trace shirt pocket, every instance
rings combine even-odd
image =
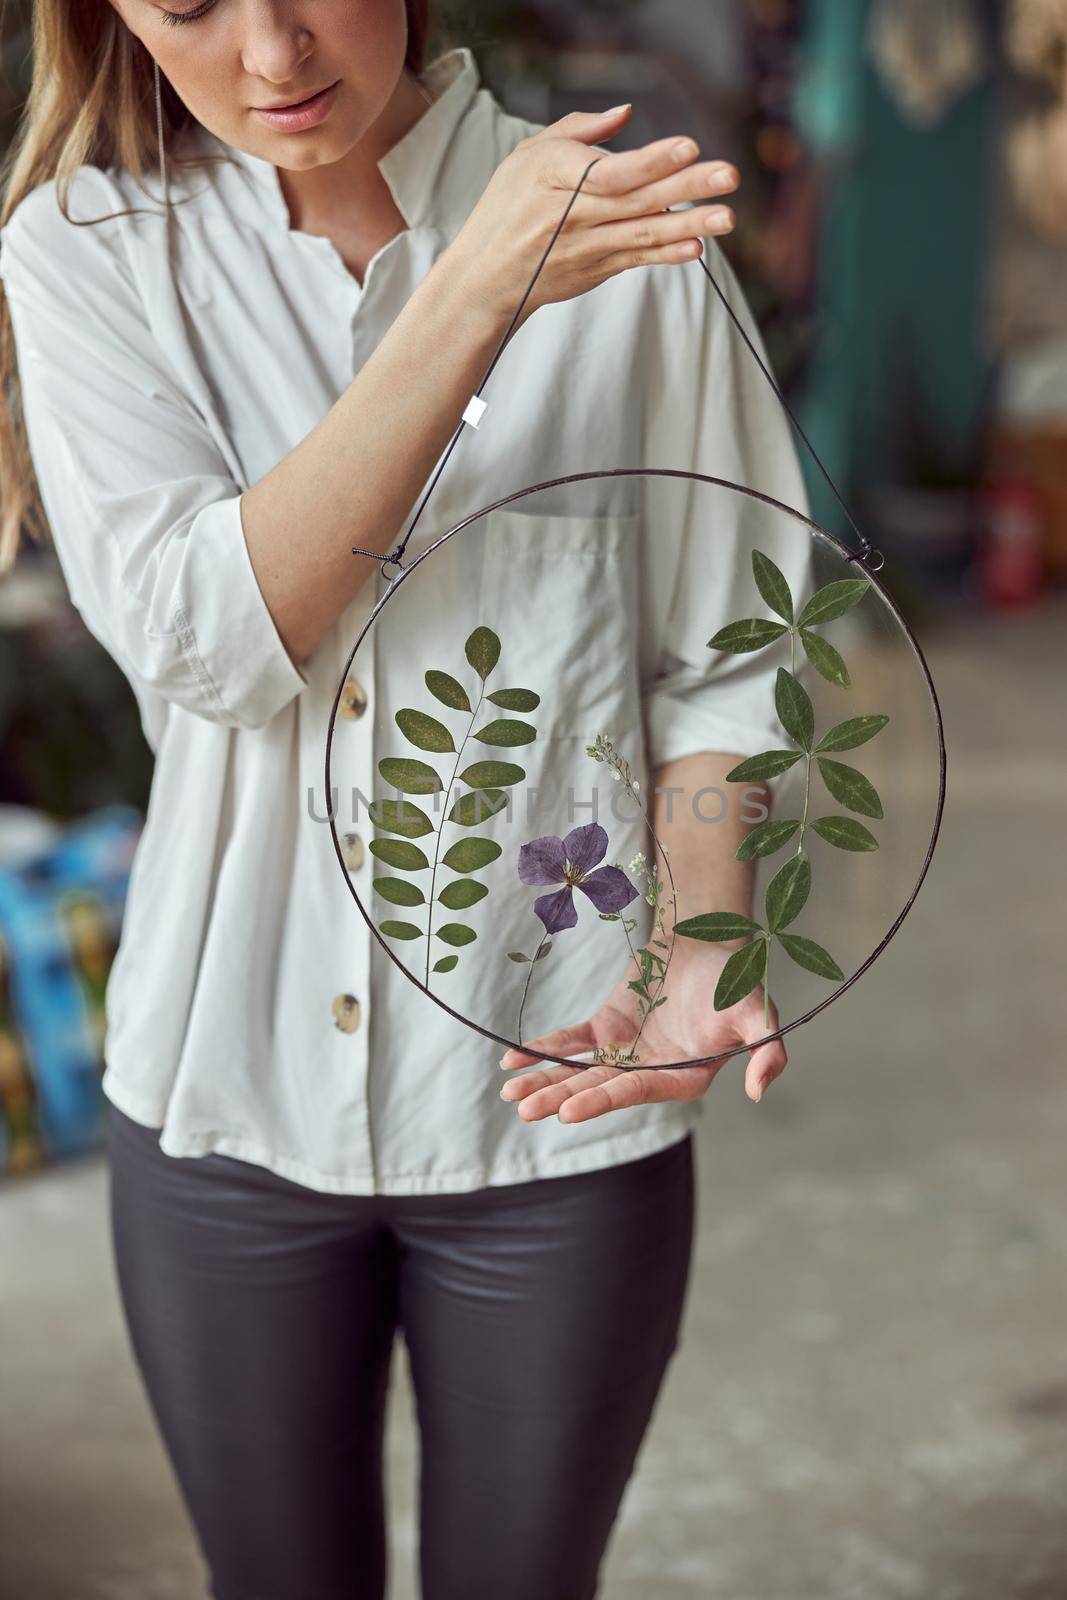
[[[599,731],[614,736],[640,723],[639,672],[638,554],[642,517],[637,513],[586,515],[548,513],[507,506],[488,513],[483,526],[484,549],[474,626],[488,626],[501,640],[500,664],[489,682],[488,689],[519,687],[536,691],[542,703],[529,717],[537,724],[539,738],[582,738],[591,743]]]

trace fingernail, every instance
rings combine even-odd
[[[501,1059],[498,1064],[501,1070],[508,1070],[505,1064],[504,1058]]]
[[[733,221],[733,215],[730,209],[725,207],[718,207],[704,214],[703,224],[705,228],[715,231],[730,227]]]
[[[679,163],[692,158],[697,152],[697,146],[693,140],[687,138],[678,142],[673,146],[671,154],[674,160]]]
[[[762,1098],[767,1083],[759,1083],[757,1086],[757,1092],[754,1098],[754,1103],[758,1103]]]
[[[609,116],[618,114],[626,110],[630,109],[632,103],[628,102],[611,108],[602,114]]]

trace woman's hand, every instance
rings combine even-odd
[[[600,154],[585,182],[524,309],[522,322],[540,305],[574,298],[631,267],[688,262],[702,253],[702,237],[729,233],[735,221],[731,208],[720,205],[670,212],[668,206],[729,194],[740,182],[735,168],[722,161],[696,162],[700,151],[693,140],[673,135],[632,151]],[[514,312],[594,152],[589,147],[614,136],[630,117],[630,106],[599,114],[573,113],[519,143],[497,169],[467,221],[445,255],[462,263],[476,289],[499,311]]]
[[[744,1049],[779,1026],[774,1001],[769,1001],[770,1027],[764,1025],[764,993],[760,986],[732,1008],[716,1012],[711,998],[730,949],[698,947],[688,951],[680,940],[675,946],[666,983],[667,1002],[650,1013],[636,1049],[641,1063],[683,1061]],[[641,1065],[625,1068],[598,1063],[583,1068],[549,1064],[508,1081],[501,1092],[502,1099],[518,1102],[519,1116],[531,1122],[557,1113],[563,1122],[580,1122],[626,1106],[670,1100],[688,1101],[704,1094],[725,1061],[708,1065],[644,1071]],[[627,1053],[640,1025],[635,994],[627,984],[639,972],[635,962],[590,1019],[553,1031],[528,1042],[534,1049],[568,1056],[612,1045]],[[744,1085],[750,1098],[758,1102],[768,1084],[784,1070],[788,1055],[780,1037],[752,1051],[747,1066]],[[505,1071],[532,1064],[537,1057],[511,1047],[500,1061]]]

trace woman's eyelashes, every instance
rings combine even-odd
[[[162,11],[162,21],[168,25],[175,25],[193,22],[202,17],[214,7],[216,0],[207,0],[192,11],[182,13],[166,11]]]

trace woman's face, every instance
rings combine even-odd
[[[405,0],[109,0],[134,35],[140,39],[195,118],[223,141],[286,169],[301,170],[342,159],[386,108],[403,71],[407,40]],[[306,100],[322,91],[328,92],[306,108],[270,116],[264,110]]]

